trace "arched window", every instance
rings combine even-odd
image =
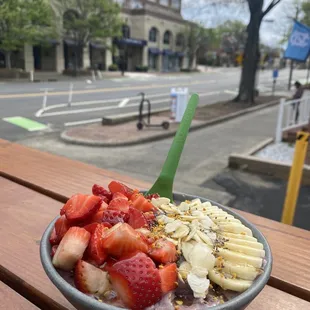
[[[157,34],[158,32],[157,28],[153,27],[152,27],[149,32],[149,41],[152,42],[156,42],[157,40]]]
[[[130,27],[128,25],[124,25],[123,24],[122,29],[123,38],[130,38]]]
[[[184,35],[180,33],[179,33],[176,38],[176,45],[179,46],[184,46]]]
[[[168,30],[164,33],[163,42],[165,44],[170,44],[170,43],[172,39],[172,35],[170,31]]]

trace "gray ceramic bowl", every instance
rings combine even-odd
[[[40,254],[43,267],[46,273],[52,282],[67,299],[71,304],[79,310],[103,310],[124,309],[109,305],[109,304],[102,303],[82,293],[68,283],[57,271],[52,264],[50,254],[51,250],[51,246],[49,242],[49,237],[53,229],[56,219],[50,223],[43,235],[40,246]],[[241,216],[237,214],[230,209],[207,199],[189,195],[176,193],[174,196],[174,200],[180,202],[186,200],[191,200],[196,198],[200,198],[202,202],[209,201],[214,205],[220,207],[237,218],[248,227],[252,230],[253,234],[264,246],[266,254],[266,265],[262,274],[257,278],[249,289],[236,297],[221,305],[205,309],[220,310],[242,310],[259,294],[266,284],[270,276],[272,267],[272,257],[271,250],[267,241],[260,231],[253,225]]]

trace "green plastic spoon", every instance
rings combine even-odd
[[[199,97],[197,94],[193,94],[190,99],[177,132],[175,136],[162,169],[160,174],[158,178],[152,187],[147,194],[153,194],[158,193],[162,197],[166,197],[173,201],[173,184],[175,176],[179,162],[184,146],[190,127],[192,120],[195,114],[196,108],[199,102]]]

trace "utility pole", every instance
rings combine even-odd
[[[288,85],[288,90],[291,90],[292,77],[293,75],[294,62],[291,58],[290,69]],[[299,16],[301,9],[299,5],[297,3],[296,8],[295,19],[293,20],[298,21]]]

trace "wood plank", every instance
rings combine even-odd
[[[23,184],[61,201],[65,201],[73,194],[78,192],[89,193],[93,184],[98,183],[106,186],[111,179],[116,179],[121,180],[131,186],[135,186],[139,188],[139,182],[123,176],[85,164],[35,150],[16,144],[9,143],[0,150],[0,173],[13,179],[21,180]],[[299,228],[289,226],[264,218],[241,211],[235,210],[244,216],[258,227],[267,238],[272,249],[274,260],[274,264],[271,278],[269,284],[275,287],[306,300],[310,301],[310,265],[310,232]],[[149,185],[143,182],[142,188]],[[12,154],[18,154],[18,156],[12,156]]]
[[[303,310],[310,309],[310,304],[309,302],[274,288],[270,286],[266,286],[263,290],[245,310]]]
[[[57,201],[3,178],[0,178],[0,186],[1,190],[0,201],[0,227],[1,241],[0,264],[0,280],[4,282],[33,303],[42,309],[74,309],[50,281],[44,271],[40,261],[39,250],[39,245],[42,234],[47,226],[57,214],[62,204]]]
[[[91,193],[92,184],[97,183],[106,187],[111,180],[118,180],[132,187],[142,189],[148,188],[149,184],[114,172],[98,168],[94,166],[86,164],[63,157],[58,156],[43,152],[13,143],[7,143],[3,139],[0,148],[0,175],[26,186],[34,189],[39,192],[58,200],[63,201],[77,192]]]
[[[0,200],[0,215],[1,221],[2,237],[5,242],[1,247],[0,264],[0,278],[22,294],[42,309],[74,309],[59,292],[50,281],[46,275],[41,265],[39,257],[39,241],[42,234],[47,225],[54,217],[58,213],[61,203],[40,194],[32,190],[0,177],[0,187],[2,190]],[[289,310],[300,309],[307,309],[310,304],[305,301],[273,288],[266,286],[260,294],[250,305],[248,309],[252,310],[277,309]]]
[[[26,299],[13,290],[8,286],[2,282],[0,280],[0,298],[1,302],[0,305],[0,309],[11,310],[37,310],[40,309]]]

